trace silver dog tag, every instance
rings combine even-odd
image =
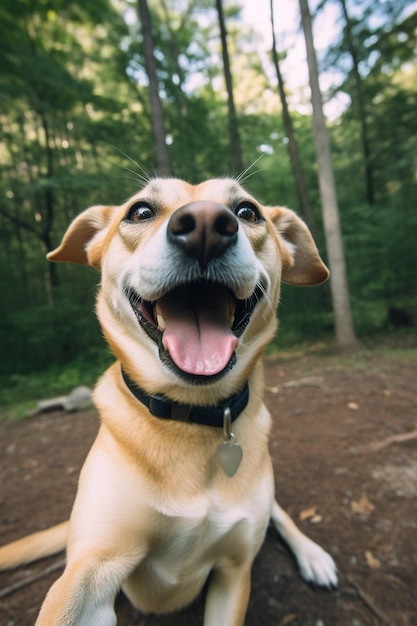
[[[235,474],[239,467],[242,459],[243,453],[241,446],[237,441],[227,441],[227,440],[218,445],[217,452],[218,462],[227,476],[231,477]]]
[[[217,452],[217,457],[220,465],[227,476],[231,477],[235,474],[239,467],[242,459],[243,453],[242,449],[237,439],[235,434],[231,432],[231,415],[230,408],[226,407],[224,410],[223,423],[223,430],[225,437],[225,441],[218,445]]]

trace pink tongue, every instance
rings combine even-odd
[[[230,312],[230,299],[229,292],[222,286],[207,286],[195,288],[192,293],[182,290],[165,296],[158,301],[157,311],[165,320],[166,326],[163,336],[163,345],[168,351],[172,359],[181,370],[194,375],[210,376],[221,372],[228,364],[238,343],[237,337],[232,333],[228,320]]]

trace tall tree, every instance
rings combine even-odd
[[[224,74],[228,98],[228,108],[229,124],[230,142],[232,154],[233,168],[237,171],[243,170],[243,162],[238,124],[233,92],[233,84],[227,42],[227,32],[225,24],[222,0],[216,0],[216,8],[218,16],[221,40]]]
[[[345,21],[345,33],[348,49],[351,57],[353,74],[356,93],[359,121],[361,129],[361,139],[364,162],[366,195],[368,204],[372,206],[375,202],[375,198],[370,146],[367,113],[365,99],[362,84],[362,78],[359,69],[359,59],[354,40],[352,22],[347,9],[346,0],[339,0],[341,5],[343,14]]]
[[[154,51],[154,42],[152,32],[152,23],[149,8],[146,0],[138,0],[138,8],[142,29],[143,44],[144,48],[145,68],[149,83],[149,92],[150,98],[152,126],[155,143],[155,148],[158,170],[161,175],[168,176],[172,175],[172,170],[167,147],[163,108],[159,92],[159,88]]]
[[[329,136],[323,110],[322,97],[320,89],[317,60],[313,37],[311,16],[307,0],[299,0],[302,24],[305,40],[313,114],[313,129],[315,148],[318,167],[318,174],[328,257],[331,274],[331,287],[332,301],[335,319],[337,345],[341,348],[350,349],[356,345],[356,338],[353,325],[350,303],[346,269],[341,232],[339,213],[332,160]]]
[[[283,76],[282,76],[276,42],[273,0],[270,0],[270,8],[272,39],[272,57],[277,77],[278,87],[282,108],[282,115],[285,132],[288,139],[288,149],[296,185],[300,208],[300,210],[314,235],[315,228],[314,218],[309,198],[302,167],[297,143],[289,110],[286,94]]]

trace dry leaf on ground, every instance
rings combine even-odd
[[[362,495],[359,500],[353,500],[351,503],[351,509],[353,513],[360,515],[368,516],[375,510],[375,505],[370,501],[366,495]]]
[[[351,401],[353,402],[348,402],[347,407],[350,410],[356,411],[359,410],[360,406],[358,403]]]
[[[300,521],[304,521],[309,520],[313,518],[317,515],[318,507],[314,506],[307,509],[302,510],[299,514],[299,517]]]
[[[366,551],[365,554],[366,561],[369,568],[374,570],[382,568],[381,567],[381,562],[375,557],[374,556],[371,551]]]

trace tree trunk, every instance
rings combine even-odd
[[[296,185],[300,208],[300,210],[314,236],[316,230],[314,217],[309,199],[302,168],[297,143],[294,132],[286,96],[284,82],[281,72],[276,44],[274,17],[273,0],[270,0],[270,8],[272,35],[272,57],[277,77],[278,87],[282,108],[282,115],[285,132],[288,139],[288,146],[289,154]]]
[[[362,151],[363,153],[365,173],[365,185],[367,201],[371,207],[375,203],[375,197],[373,179],[373,168],[372,168],[367,117],[365,102],[363,95],[362,80],[359,70],[359,60],[356,51],[353,39],[351,21],[347,9],[345,0],[340,0],[346,25],[345,29],[347,42],[352,61],[352,66],[357,98],[359,119],[361,130]]]
[[[41,238],[46,251],[50,251],[53,247],[51,238],[54,216],[54,195],[52,189],[54,173],[54,167],[53,152],[51,146],[51,140],[47,118],[45,114],[41,112],[40,116],[45,138],[45,144],[47,168],[47,173],[46,175],[47,181],[45,193],[45,211],[43,217],[43,222],[41,232]],[[49,298],[52,299],[52,289],[58,286],[59,282],[57,268],[54,263],[48,263],[48,270],[49,284],[46,285]]]
[[[151,19],[149,10],[147,0],[138,0],[138,8],[139,16],[142,26],[142,31],[145,61],[145,68],[149,83],[152,128],[154,139],[158,173],[164,176],[168,176],[172,175],[172,170],[167,148],[166,139],[166,135],[162,105],[159,93],[159,90],[154,53],[154,44],[151,27]]]
[[[330,283],[335,320],[337,344],[341,348],[350,349],[356,346],[356,341],[351,312],[344,254],[343,249],[339,215],[329,137],[323,110],[321,93],[319,83],[317,61],[312,32],[312,22],[308,4],[308,0],[299,0],[302,24],[305,39],[313,113],[313,131],[318,170],[319,185],[322,207],[328,257],[331,274],[331,279]]]
[[[228,97],[228,110],[229,124],[230,142],[232,154],[232,161],[234,170],[240,173],[243,168],[243,163],[240,139],[236,112],[233,94],[233,85],[227,43],[227,33],[225,25],[222,3],[222,0],[216,0],[216,7],[218,16],[220,31],[222,50],[223,63],[225,80]]]

